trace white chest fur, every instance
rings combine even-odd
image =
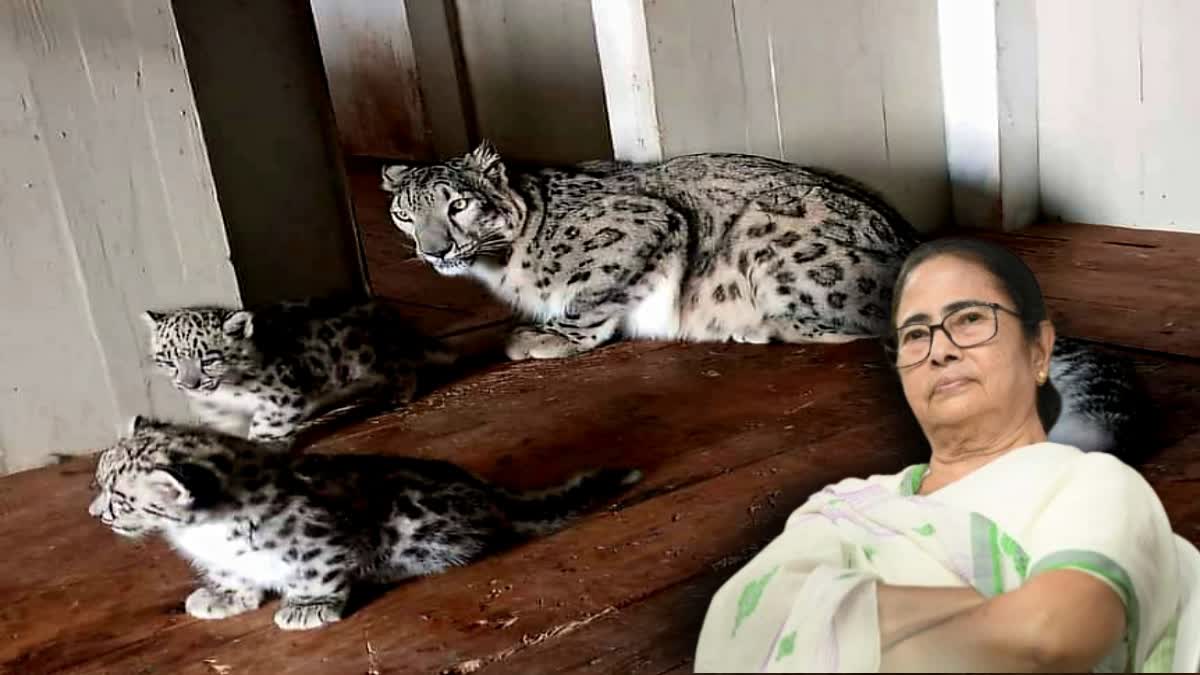
[[[247,539],[240,537],[230,538],[231,526],[220,523],[184,527],[170,533],[168,537],[175,548],[185,555],[201,568],[213,570],[225,570],[265,588],[280,588],[290,576],[290,566],[282,560],[282,552],[277,550],[265,551],[251,551]]]
[[[676,339],[680,333],[680,286],[682,278],[682,264],[676,264],[667,270],[665,274],[656,279],[650,293],[634,306],[626,318],[622,328],[629,337],[647,339]]]
[[[638,304],[628,309],[620,327],[627,337],[646,339],[677,339],[681,333],[680,295],[683,272],[683,262],[677,262],[656,276],[649,293]],[[528,318],[538,323],[550,318],[560,318],[572,305],[574,288],[552,288],[543,293],[536,290],[536,275],[520,267],[521,257],[514,255],[504,273],[489,276],[479,273],[477,277],[489,285],[493,291]]]

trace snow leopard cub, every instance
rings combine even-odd
[[[399,403],[409,402],[417,389],[417,372],[422,366],[448,363],[454,357],[435,340],[419,334],[386,304],[331,297],[279,303],[252,310],[207,307],[145,312],[151,335],[151,356],[161,371],[171,376],[173,385],[187,395],[194,413],[209,427],[251,439],[287,443],[303,422],[357,397],[386,398]]]
[[[443,275],[473,275],[534,323],[515,330],[506,349],[512,359],[565,357],[592,349],[618,336],[699,341],[782,342],[841,342],[880,335],[885,328],[892,283],[907,252],[919,242],[917,232],[880,198],[850,180],[826,172],[760,156],[711,153],[682,156],[654,164],[594,162],[574,167],[509,170],[487,142],[463,157],[429,166],[393,165],[383,169],[383,188],[393,194],[389,210],[396,226],[414,240],[419,256]]]
[[[135,417],[129,435],[101,453],[94,478],[98,493],[88,511],[117,534],[132,538],[159,533],[203,574],[203,585],[189,595],[184,606],[190,615],[207,620],[228,617],[258,608],[270,591],[283,595],[273,620],[282,629],[312,629],[341,619],[354,581],[390,583],[468,563],[525,537],[544,535],[564,527],[585,510],[621,492],[641,478],[640,471],[610,468],[581,473],[560,486],[537,492],[515,493],[493,486],[452,463],[388,455],[279,454],[253,442],[207,430]]]

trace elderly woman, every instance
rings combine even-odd
[[[1155,493],[1137,472],[1113,457],[1048,442],[1036,408],[1039,388],[1044,386],[1055,333],[1034,275],[1015,255],[986,242],[945,238],[922,245],[904,263],[896,284],[889,349],[907,400],[932,449],[931,460],[893,475],[844,480],[815,494],[789,518],[785,530],[715,594],[706,616],[694,660],[697,672],[866,671],[1170,670],[1187,574],[1199,553],[1174,533]]]

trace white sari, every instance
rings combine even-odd
[[[1196,550],[1172,532],[1166,513],[1152,489],[1136,471],[1109,455],[1084,453],[1066,445],[1040,443],[1009,452],[962,479],[926,496],[915,495],[928,467],[917,464],[896,475],[844,480],[817,493],[791,515],[783,532],[721,587],[710,604],[696,649],[696,672],[878,672],[881,660],[875,582],[912,586],[972,587],[987,598],[1012,590],[1040,572],[1068,568],[1084,571],[1109,584],[1125,604],[1127,630],[1123,640],[1107,654],[1097,671],[1163,671],[1171,668],[1183,588],[1178,550]]]

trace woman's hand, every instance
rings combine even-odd
[[[1121,639],[1125,630],[1125,609],[1117,593],[1104,582],[1082,571],[1066,569],[1041,573],[1017,589],[989,599],[941,621],[927,625],[890,642],[883,636],[882,671],[956,671],[1043,672],[1091,671]],[[884,603],[881,598],[881,632],[885,630]],[[916,595],[902,600],[896,605],[918,602]],[[910,593],[940,591],[945,589],[910,589]],[[940,598],[935,592],[929,598]]]

